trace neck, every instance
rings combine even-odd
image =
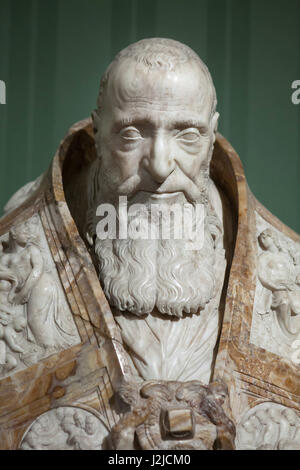
[[[22,249],[24,248],[18,244],[15,239],[11,238],[9,244],[10,251],[14,252],[18,252]]]

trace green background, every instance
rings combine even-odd
[[[100,76],[118,51],[130,43],[142,38],[156,36],[174,38],[191,46],[207,64],[213,76],[218,96],[218,109],[221,115],[220,130],[237,150],[243,162],[250,187],[258,199],[285,223],[300,233],[300,132],[300,107],[291,103],[291,83],[300,77],[300,0],[0,0],[0,79],[7,83],[7,105],[0,105],[0,207],[22,185],[36,177],[47,168],[60,141],[72,123],[88,116],[95,105]]]

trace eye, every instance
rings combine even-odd
[[[142,138],[141,134],[140,134],[139,130],[134,127],[127,127],[123,129],[122,129],[120,133],[120,135],[123,139],[131,141],[136,141]]]
[[[200,133],[198,129],[194,128],[189,128],[179,132],[176,136],[176,138],[185,143],[190,144],[198,142],[198,141],[200,138]]]

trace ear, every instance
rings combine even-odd
[[[218,124],[219,116],[220,116],[218,112],[215,112],[213,116],[211,121],[211,125],[212,131],[213,131],[215,135],[216,133],[218,128]]]
[[[216,135],[218,127],[219,112],[215,112],[211,120],[211,130],[213,134],[213,140],[212,144],[214,144],[216,139]]]
[[[96,110],[92,112],[91,115],[93,123],[93,128],[95,136],[99,130],[100,126],[101,119],[98,113],[98,110]]]

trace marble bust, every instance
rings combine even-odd
[[[171,39],[151,38],[132,44],[118,54],[101,79],[96,109],[90,118],[73,125],[58,150],[48,171],[37,180],[20,189],[8,202],[0,226],[0,389],[3,403],[0,407],[2,449],[300,449],[300,237],[266,210],[249,191],[239,157],[224,137],[217,133],[218,118],[216,92],[208,68],[189,47]]]

